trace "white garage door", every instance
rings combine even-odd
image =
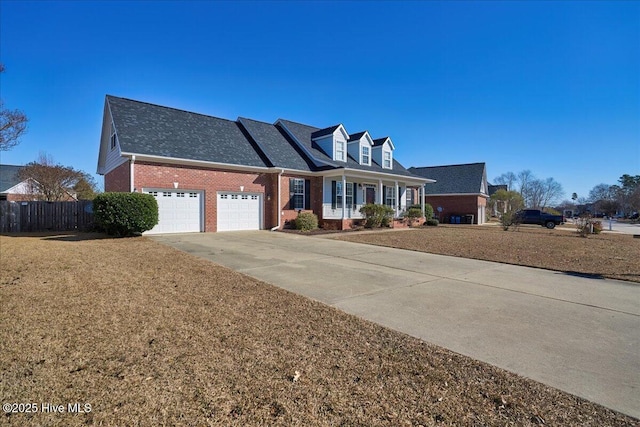
[[[143,192],[154,195],[158,203],[159,215],[159,223],[152,229],[144,234],[195,232],[202,232],[202,195],[200,192],[173,190],[174,189],[154,190],[143,189]]]
[[[225,192],[217,194],[217,231],[259,230],[261,227],[261,195],[242,193],[233,193]]]

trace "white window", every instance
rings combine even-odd
[[[177,194],[176,192],[176,197],[182,198],[180,197],[185,197],[185,193],[183,192],[178,192]]]
[[[305,208],[304,204],[305,198],[304,189],[305,191],[305,179],[292,179],[292,186],[291,209],[296,210],[301,210]]]
[[[383,168],[390,169],[392,168],[391,153],[390,151],[384,151],[383,154]]]
[[[385,204],[395,209],[396,201],[396,189],[395,187],[387,186],[385,192],[386,193],[385,198]]]
[[[242,195],[241,198],[243,200],[248,200],[248,195]]]
[[[196,198],[198,194],[193,192],[191,192],[190,194],[189,192],[189,197],[192,198]],[[225,197],[226,199],[226,194]]]
[[[223,194],[219,196],[221,197],[219,198],[224,199],[228,199],[228,195],[227,194]],[[190,194],[192,194],[191,192]]]
[[[363,146],[362,149],[361,159],[362,159],[361,163],[364,165],[370,165],[370,148],[367,146]]]
[[[335,160],[341,161],[345,161],[345,154],[344,145],[345,145],[344,141],[336,141],[336,155]]]
[[[353,190],[353,184],[348,182],[346,184],[346,206],[347,208],[351,208],[353,206],[354,202],[353,197],[354,197]]]
[[[164,192],[162,193],[163,197],[172,197],[172,193],[170,192]]]
[[[156,191],[149,191],[148,193],[155,197],[159,196],[158,195],[158,192]]]
[[[342,181],[336,181],[336,208],[342,208],[343,198],[343,190]]]
[[[258,196],[256,195],[252,195],[251,198],[251,200],[257,200],[258,198]]]
[[[236,194],[232,194],[231,197],[231,199],[238,199],[238,195]]]

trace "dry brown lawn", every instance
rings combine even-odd
[[[201,426],[214,425],[347,426],[516,425],[609,426],[638,425],[635,420],[587,401],[371,323],[143,238],[113,239],[81,234],[68,236],[0,236],[0,394],[3,402],[64,404],[77,403],[92,405],[89,413],[0,414],[0,426]]]
[[[571,228],[549,230],[541,227],[533,226],[522,226],[516,230],[503,231],[499,226],[486,226],[442,225],[437,227],[427,227],[399,232],[374,232],[341,235],[339,239],[438,254],[492,261],[547,269],[592,276],[640,282],[640,240],[630,235],[607,233],[592,235],[587,238],[581,237]]]

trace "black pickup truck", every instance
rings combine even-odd
[[[545,213],[539,210],[528,209],[517,212],[516,217],[516,221],[520,224],[534,224],[547,227],[549,229],[553,229],[557,225],[563,224],[565,221],[564,216],[560,215],[554,215]]]

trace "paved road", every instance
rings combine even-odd
[[[400,250],[312,237],[262,231],[258,232],[208,233],[154,236],[156,240],[305,296],[318,300],[350,313],[533,379],[638,418],[640,413],[640,285],[619,281],[577,277],[557,272]]]

